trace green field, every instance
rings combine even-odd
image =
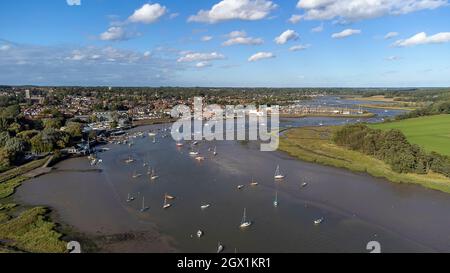
[[[447,155],[450,156],[450,115],[437,115],[433,116],[429,116],[409,119],[393,122],[379,124],[373,125],[369,125],[373,128],[385,130],[390,129],[398,129],[402,131],[410,142],[419,145],[429,152],[433,151],[443,155]]]

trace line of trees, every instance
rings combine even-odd
[[[82,132],[83,124],[79,122],[71,121],[65,119],[62,114],[55,110],[49,110],[52,118],[48,118],[43,120],[29,120],[24,118],[20,111],[20,107],[16,104],[5,107],[0,107],[0,172],[21,164],[25,161],[25,156],[30,153],[37,154],[51,152],[68,147],[79,141],[82,137]]]
[[[348,125],[338,130],[334,135],[333,139],[336,144],[372,156],[385,162],[395,171],[401,173],[408,173],[427,174],[430,170],[444,175],[450,178],[450,157],[441,155],[434,152],[430,153],[425,152],[422,148],[417,145],[409,143],[404,134],[400,131],[395,129],[387,131],[369,128],[368,126],[359,124]]]
[[[440,101],[419,109],[406,113],[397,117],[398,120],[426,116],[444,114],[450,114],[450,100],[447,101]]]

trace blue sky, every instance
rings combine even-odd
[[[5,0],[0,2],[0,84],[139,86],[263,86],[286,87],[372,87],[450,86],[450,8],[448,0],[381,0],[377,1],[357,0],[182,0],[159,1],[123,0],[50,0],[45,1]]]

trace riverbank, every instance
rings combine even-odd
[[[428,188],[450,193],[450,179],[439,174],[431,173],[425,175],[396,173],[385,163],[379,160],[361,153],[340,147],[334,144],[331,139],[335,130],[340,127],[306,127],[302,128],[296,128],[286,131],[280,140],[279,150],[283,151],[294,157],[310,162],[331,166],[348,169],[354,172],[365,172],[375,177],[380,177],[385,178],[392,182],[401,183],[411,183],[421,185]]]
[[[30,178],[27,174],[44,166],[51,158],[50,156],[42,159],[36,160],[16,168],[0,174],[0,252],[28,252],[51,253],[58,253],[65,252],[65,247],[66,243],[61,239],[63,235],[57,231],[57,225],[49,218],[50,210],[44,207],[30,207],[15,203],[12,199],[16,189]]]
[[[314,117],[335,118],[372,118],[376,116],[376,115],[377,114],[368,112],[369,113],[357,114],[344,114],[324,113],[318,113],[298,114],[280,114],[280,118],[301,118]]]

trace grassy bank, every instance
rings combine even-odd
[[[408,173],[409,174],[398,173],[394,172],[388,165],[379,160],[361,153],[337,146],[333,143],[331,139],[334,132],[338,127],[308,127],[306,128],[297,128],[286,131],[281,138],[279,150],[286,152],[292,156],[305,161],[343,168],[356,172],[366,172],[376,177],[383,177],[393,182],[418,184],[428,188],[439,190],[445,192],[450,193],[450,179],[439,174],[431,173],[425,175]]]
[[[55,230],[55,224],[47,219],[48,212],[47,209],[40,207],[30,208],[26,208],[10,202],[11,197],[14,193],[16,188],[28,179],[25,174],[44,165],[49,157],[31,162],[24,165],[0,174],[0,253],[5,252],[37,252],[41,253],[48,252],[64,252],[66,243],[60,239],[62,235]]]
[[[433,151],[443,155],[447,155],[450,156],[450,115],[436,115],[434,116],[428,116],[408,119],[392,122],[370,125],[372,128],[385,130],[394,129],[398,129],[404,133],[410,143],[416,144],[422,147],[429,152]]]

